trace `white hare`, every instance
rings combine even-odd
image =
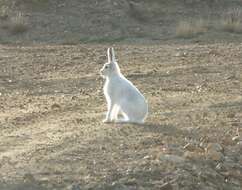
[[[101,75],[106,79],[105,84],[103,89],[104,93],[107,103],[108,110],[105,119],[102,121],[106,123],[109,122],[115,122],[120,123],[124,122],[133,123],[144,123],[146,117],[148,113],[148,106],[147,102],[144,97],[136,87],[127,79],[123,76],[118,65],[115,58],[114,49],[109,47],[107,51],[108,62],[104,64],[103,68],[100,71]],[[124,117],[119,118],[120,114]]]

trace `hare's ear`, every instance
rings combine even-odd
[[[107,52],[108,63],[111,63],[112,58],[111,57],[111,49],[109,48],[108,47]]]
[[[116,62],[115,54],[113,46],[111,49],[111,59],[113,63]]]

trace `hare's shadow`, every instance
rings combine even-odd
[[[138,127],[143,131],[141,132],[148,133],[156,133],[165,135],[170,136],[175,136],[184,134],[184,130],[181,129],[176,127],[176,126],[168,124],[169,125],[165,124],[149,123],[138,124],[136,123],[118,123],[120,124],[115,124],[119,127],[124,127],[128,125],[128,126],[133,127],[131,126]]]

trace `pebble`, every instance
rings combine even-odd
[[[214,161],[221,161],[223,158],[223,154],[220,152],[214,151],[210,151],[206,153],[206,158],[209,159],[213,160]]]
[[[216,143],[209,143],[206,148],[206,151],[210,151],[211,150],[219,152],[222,152],[223,150],[223,148],[220,144]]]
[[[186,151],[187,150],[193,152],[204,152],[204,150],[202,148],[192,144],[189,143],[187,144],[183,147]]]
[[[173,190],[173,188],[171,184],[169,183],[165,183],[158,189],[163,190]]]
[[[222,153],[223,149],[221,145],[217,143],[209,143],[205,150],[205,154],[206,158],[214,161],[221,161],[223,159],[224,155]]]
[[[52,111],[53,110],[57,110],[61,109],[61,106],[59,104],[55,103],[51,106]]]
[[[238,142],[238,141],[242,141],[242,138],[240,136],[236,136],[232,138],[232,140]]]
[[[218,163],[216,166],[216,170],[220,170],[219,171],[223,170],[223,166],[222,163]]]
[[[183,56],[181,57],[186,56],[189,54],[186,52],[177,52],[175,55],[175,57],[180,57]]]
[[[25,183],[31,183],[36,181],[34,177],[31,173],[26,173],[23,177]]]
[[[188,159],[199,159],[203,158],[203,154],[197,152],[193,152],[187,151],[184,153],[184,157]]]
[[[227,146],[230,146],[235,144],[235,142],[232,137],[231,139],[231,136],[225,136],[225,138],[223,140],[223,144]]]

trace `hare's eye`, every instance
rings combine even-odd
[[[108,67],[108,65],[106,65],[105,68],[106,70]]]

